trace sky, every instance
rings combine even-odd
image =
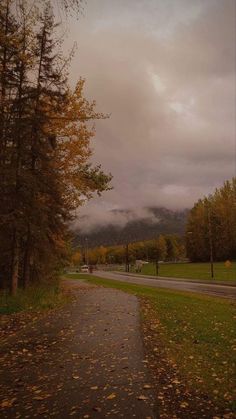
[[[236,175],[236,87],[235,74],[236,4],[234,0],[88,0],[79,19],[71,17],[68,23],[69,31],[65,43],[68,48],[76,40],[78,48],[72,63],[70,75],[72,85],[81,76],[86,78],[86,98],[96,100],[98,111],[110,114],[110,118],[96,123],[96,137],[92,140],[93,162],[100,163],[105,172],[111,172],[113,190],[105,193],[99,198],[95,198],[79,210],[79,216],[86,214],[101,223],[106,223],[110,209],[128,208],[138,213],[142,208],[152,206],[164,206],[170,209],[189,208],[201,197],[212,192],[226,180]]]

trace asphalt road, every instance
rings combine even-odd
[[[130,283],[146,285],[159,288],[165,288],[177,290],[187,291],[225,298],[232,299],[236,299],[236,287],[232,285],[208,284],[210,283],[204,284],[201,282],[196,282],[181,280],[174,278],[156,278],[149,276],[143,276],[113,272],[103,271],[95,271],[94,274],[96,276],[110,279]]]

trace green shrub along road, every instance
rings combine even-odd
[[[211,280],[211,271],[210,264],[208,263],[159,263],[159,276],[168,277],[184,278],[200,280]],[[223,262],[217,262],[213,264],[214,270],[214,280],[219,281],[229,282],[236,281],[236,262],[233,262],[228,269]],[[143,265],[141,274],[148,275],[156,275],[156,266],[152,263],[148,263],[150,264]]]
[[[236,332],[235,328],[236,310],[235,304],[228,300],[200,295],[163,289],[159,289],[103,279],[84,274],[72,274],[67,277],[82,279],[94,284],[120,289],[126,292],[133,293],[148,303],[149,309],[143,313],[146,322],[158,325],[159,341],[152,343],[157,346],[161,343],[166,349],[167,356],[175,363],[183,378],[191,388],[209,395],[216,405],[233,410],[233,390],[235,386],[234,376],[236,356]]]

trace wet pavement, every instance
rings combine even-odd
[[[235,284],[227,285],[204,283],[195,281],[191,281],[180,279],[165,277],[159,277],[139,275],[130,273],[130,274],[123,273],[119,272],[99,271],[94,271],[93,275],[105,278],[124,282],[151,286],[157,288],[165,288],[196,293],[204,294],[217,297],[231,299],[236,299],[236,288]]]
[[[70,417],[81,418],[158,418],[158,412],[155,403],[155,391],[147,368],[140,331],[139,304],[136,297],[116,290],[93,287],[73,280],[69,282],[76,296],[72,303],[25,328],[4,342],[0,349],[1,385],[0,394],[1,418],[66,418]]]

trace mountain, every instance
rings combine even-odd
[[[84,244],[87,239],[89,247],[93,247],[102,245],[106,246],[113,245],[124,244],[128,242],[132,242],[146,240],[155,238],[161,234],[184,234],[186,221],[188,210],[174,211],[161,207],[149,207],[142,211],[140,215],[138,213],[131,210],[112,210],[109,215],[107,224],[94,225],[91,229],[87,228],[87,232],[83,227],[83,219],[81,221],[81,229],[77,228],[74,232],[74,245],[76,246]],[[86,220],[86,216],[82,217]]]

